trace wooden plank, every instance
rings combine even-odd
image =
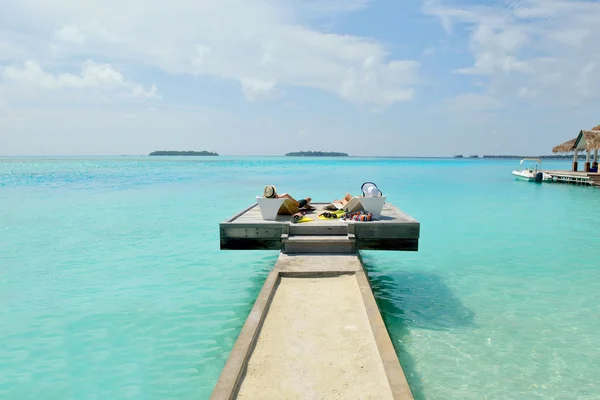
[[[251,211],[251,210],[256,208],[258,204],[254,204],[252,205],[246,209],[234,215],[234,216],[227,220],[227,222],[232,222]]]
[[[259,207],[255,204],[244,212],[238,213],[238,217],[232,218],[225,222],[250,223],[265,223],[263,222],[278,223],[289,222],[292,218],[288,215],[279,215],[276,221],[264,221]],[[397,208],[391,204],[387,203],[383,207],[380,220],[375,221],[379,223],[398,222],[417,222],[415,219]],[[309,212],[307,215],[315,218],[314,224],[332,224],[343,223],[342,221],[336,220],[316,220],[317,215],[325,211],[323,208],[327,203],[311,203],[317,208],[314,212]]]

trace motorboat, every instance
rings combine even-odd
[[[552,181],[553,177],[549,174],[538,169],[538,165],[542,163],[541,159],[537,158],[527,158],[521,160],[520,163],[522,165],[528,161],[533,161],[536,163],[534,167],[524,167],[521,169],[512,171],[512,174],[519,179],[523,180],[539,182],[548,181]]]

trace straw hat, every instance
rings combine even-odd
[[[265,198],[275,198],[276,196],[276,187],[273,185],[268,185],[264,188],[264,192],[263,193]]]

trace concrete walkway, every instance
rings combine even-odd
[[[412,399],[411,393],[378,309],[360,259],[355,255],[287,255],[281,254],[275,267],[267,279],[214,390],[212,399]]]

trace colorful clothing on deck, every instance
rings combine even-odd
[[[371,221],[373,218],[373,214],[365,211],[360,211],[358,212],[345,214],[343,217],[344,220],[360,221],[364,222],[367,221]]]

